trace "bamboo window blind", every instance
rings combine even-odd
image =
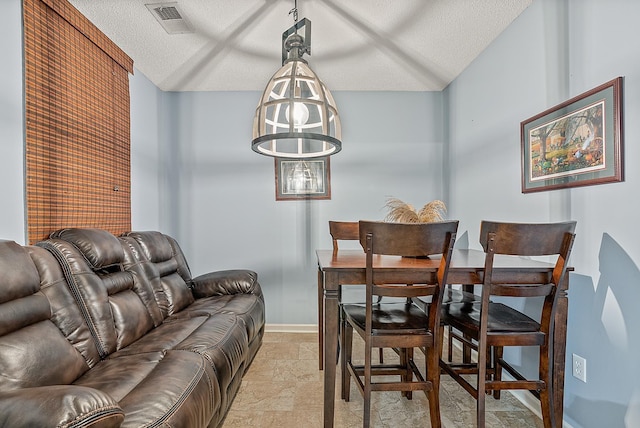
[[[55,230],[67,227],[96,227],[118,234],[130,229],[130,105],[128,73],[133,73],[133,61],[66,0],[23,0],[25,88],[27,237],[30,244],[46,238]]]

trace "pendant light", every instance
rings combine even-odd
[[[252,149],[256,152],[267,156],[297,159],[315,158],[332,155],[341,151],[341,123],[335,102],[330,92],[302,57],[305,53],[310,55],[311,47],[311,22],[305,18],[298,22],[297,0],[294,7],[289,13],[294,15],[295,24],[282,34],[282,66],[273,76],[268,83],[256,109],[253,126]]]

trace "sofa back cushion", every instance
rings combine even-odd
[[[70,384],[88,370],[88,364],[83,356],[57,326],[55,322],[67,322],[59,320],[46,295],[41,289],[41,280],[39,272],[27,249],[12,241],[0,241],[0,310],[0,389],[4,391],[31,387],[64,384]],[[63,278],[55,260],[50,260],[49,276],[43,283],[43,288],[59,288],[70,297]],[[68,321],[69,325],[77,322],[82,326],[82,318]],[[90,342],[85,350],[93,347]],[[82,344],[77,342],[78,347],[82,349]],[[62,295],[58,301],[65,300]],[[73,304],[72,299],[66,303]]]
[[[121,239],[128,243],[128,247],[132,254],[131,259],[135,258],[137,262],[141,263],[147,273],[149,280],[157,294],[157,301],[163,311],[164,318],[180,311],[194,302],[194,298],[189,285],[190,273],[183,254],[177,243],[166,235],[156,231],[145,231],[143,232],[128,232]]]
[[[128,345],[141,337],[154,326],[152,315],[153,308],[149,308],[140,296],[153,294],[150,289],[136,290],[136,287],[146,287],[135,280],[131,273],[123,269],[124,257],[125,253],[120,240],[109,232],[98,229],[64,229],[52,233],[51,239],[37,243],[55,255],[65,271],[70,288],[86,313],[87,320],[102,358]]]

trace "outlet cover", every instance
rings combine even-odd
[[[573,376],[586,383],[586,373],[587,368],[586,363],[586,359],[576,354],[572,354],[573,359],[572,360],[573,372]]]

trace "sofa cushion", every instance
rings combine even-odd
[[[106,393],[92,388],[70,385],[55,385],[51,386],[37,387],[6,391],[0,390],[0,427],[23,427],[27,428],[36,427],[92,427],[97,428],[118,427],[124,419],[124,413],[116,401]]]
[[[3,290],[0,294],[0,303],[9,301],[32,294],[39,290],[40,286],[39,275],[28,255],[24,249],[18,244],[12,241],[0,240],[0,286]]]
[[[173,316],[172,318],[191,317],[207,315],[218,313],[232,314],[239,318],[246,329],[249,342],[251,342],[262,333],[264,326],[264,317],[265,315],[264,302],[260,297],[252,294],[234,294],[197,299],[193,304]]]
[[[0,380],[0,390],[7,390],[59,384],[68,384],[72,382],[88,369],[87,363],[60,331],[52,320],[53,313],[48,300],[40,290],[40,278],[37,268],[25,248],[12,241],[0,241],[0,287],[3,297],[0,306]],[[23,274],[21,278],[16,272]]]
[[[25,247],[37,269],[40,276],[41,292],[48,299],[51,309],[51,320],[66,339],[83,357],[88,367],[93,367],[101,358],[96,345],[97,340],[94,336],[97,332],[91,330],[86,320],[90,316],[86,307],[78,305],[67,283],[61,266],[53,255],[43,248],[34,246]],[[77,373],[76,378],[80,376],[84,371]]]
[[[56,231],[51,234],[50,238],[59,238],[71,243],[77,247],[94,269],[99,269],[117,265],[123,262],[124,252],[119,240],[113,235],[105,230],[95,229],[70,228]]]
[[[154,326],[150,311],[135,289],[136,283],[132,274],[123,270],[121,264],[99,268],[95,268],[87,262],[89,254],[101,253],[92,247],[111,247],[112,240],[108,238],[105,246],[101,234],[85,234],[84,244],[80,247],[59,238],[46,240],[37,244],[55,255],[59,263],[64,266],[65,278],[72,293],[81,304],[77,305],[82,309],[84,318],[93,336],[101,358],[103,359],[110,354],[128,345],[141,337]],[[62,233],[56,233],[55,236],[68,236]],[[92,244],[90,238],[99,239]],[[120,242],[116,237],[115,241],[121,247]]]
[[[216,418],[220,408],[220,393],[216,376],[207,360],[197,353],[183,351],[159,351],[139,354],[113,356],[103,361],[74,384],[104,391],[116,400],[126,415],[121,427],[161,426],[172,427],[207,427],[211,420]]]
[[[152,330],[139,340],[114,354],[109,358],[117,358],[154,352],[162,352],[174,350],[181,350],[193,352],[203,356],[209,363],[215,372],[220,386],[222,407],[225,411],[237,391],[246,366],[246,360],[249,353],[249,343],[244,323],[233,314],[218,313],[206,316],[183,318],[169,318],[160,326]]]
[[[193,303],[194,297],[184,277],[174,253],[173,247],[167,237],[159,232],[148,231],[146,232],[130,232],[120,238],[125,244],[125,251],[132,253],[126,256],[125,269],[132,271],[140,281],[147,281],[152,289],[157,293],[156,300],[165,318],[180,311]]]

